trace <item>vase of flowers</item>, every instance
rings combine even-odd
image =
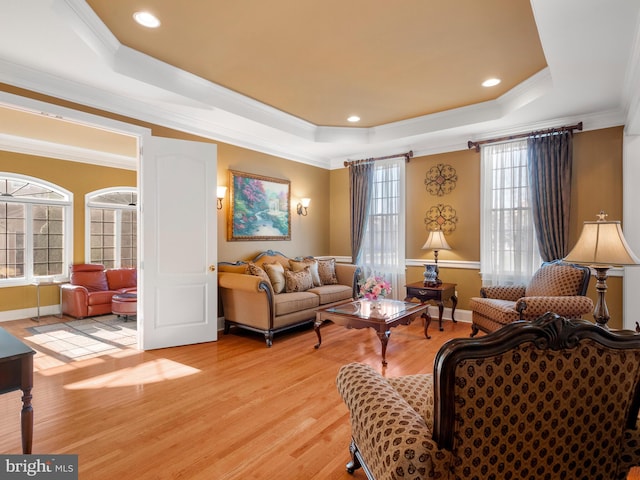
[[[385,315],[381,312],[381,304],[380,300],[391,294],[391,284],[381,276],[374,275],[367,278],[364,283],[360,287],[360,295],[369,301],[371,316],[381,317]]]

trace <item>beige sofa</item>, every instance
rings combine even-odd
[[[304,324],[313,322],[317,308],[341,302],[356,297],[358,269],[355,265],[338,263],[333,259],[317,259],[310,257],[291,259],[279,252],[269,250],[259,254],[250,261],[222,262],[218,264],[218,278],[219,294],[226,333],[234,326],[253,331],[263,333],[268,347],[272,346],[273,334]]]

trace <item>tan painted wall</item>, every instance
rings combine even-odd
[[[446,237],[452,251],[439,251],[439,259],[480,262],[480,154],[471,149],[447,153],[413,158],[407,166],[407,188],[406,254],[409,259],[433,259],[433,253],[420,250],[428,234],[423,220],[429,208],[440,203],[452,206],[456,210],[458,221],[456,231]],[[574,244],[585,220],[595,220],[598,212],[602,209],[608,212],[610,220],[620,220],[622,215],[622,126],[600,130],[577,133],[574,139],[574,155],[571,212],[570,245]],[[331,207],[330,250],[333,255],[350,255],[350,237],[344,233],[349,231],[348,182],[348,169],[333,170],[330,177],[332,197]],[[459,296],[458,308],[468,309],[469,298],[479,294],[481,279],[478,270],[446,268],[441,268],[440,276],[445,282],[456,283]],[[439,163],[451,165],[456,169],[458,180],[454,191],[441,197],[429,195],[423,183],[428,170]],[[610,277],[608,281],[607,303],[611,317],[610,326],[619,329],[622,325],[622,277]],[[407,282],[413,282],[422,280],[423,267],[409,267],[407,271]],[[596,302],[595,281],[592,277],[588,295]]]
[[[218,261],[233,261],[250,259],[263,250],[270,249],[279,251],[290,257],[309,255],[326,255],[330,254],[328,229],[329,221],[329,171],[324,169],[303,164],[225,144],[218,144],[218,185],[229,186],[228,170],[232,170],[271,177],[290,181],[291,205],[291,241],[227,241],[227,225],[229,212],[229,190],[223,202],[223,209],[218,212]],[[299,216],[296,212],[296,205],[301,197],[311,198],[307,216]]]

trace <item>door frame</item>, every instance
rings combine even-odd
[[[0,92],[0,107],[17,108],[36,114],[54,117],[58,119],[112,132],[133,137],[137,139],[136,156],[137,162],[136,166],[137,182],[136,188],[140,189],[140,178],[141,164],[144,160],[141,149],[144,136],[152,136],[151,129],[93,114],[13,94],[6,92]],[[142,252],[141,246],[142,236],[137,234],[137,246],[138,252]],[[138,229],[140,232],[142,219],[139,214],[138,219]],[[141,335],[138,333],[138,348],[141,349]],[[141,266],[141,260],[138,256],[137,265],[138,271]],[[144,307],[138,302],[139,313]],[[23,153],[34,154],[34,152],[28,152],[24,148]],[[65,158],[58,154],[54,158]],[[143,289],[142,280],[138,288]],[[20,148],[13,151],[21,152]],[[140,325],[138,325],[138,332],[140,331]]]

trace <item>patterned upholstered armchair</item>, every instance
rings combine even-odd
[[[481,288],[481,297],[470,298],[470,307],[472,311],[472,337],[480,331],[491,332],[517,320],[533,320],[550,311],[568,318],[578,318],[594,309],[593,301],[586,294],[590,278],[590,268],[583,266],[557,261],[543,263],[527,285],[491,286]]]
[[[630,467],[640,465],[640,432],[636,426],[640,402],[640,336],[627,330],[613,333],[582,319],[568,320],[550,313],[532,322],[515,322],[484,337],[454,339],[443,345],[435,359],[434,373],[393,378],[385,378],[367,364],[344,365],[338,373],[337,386],[349,410],[352,432],[350,473],[361,466],[369,479],[500,479],[509,478],[626,479]]]

